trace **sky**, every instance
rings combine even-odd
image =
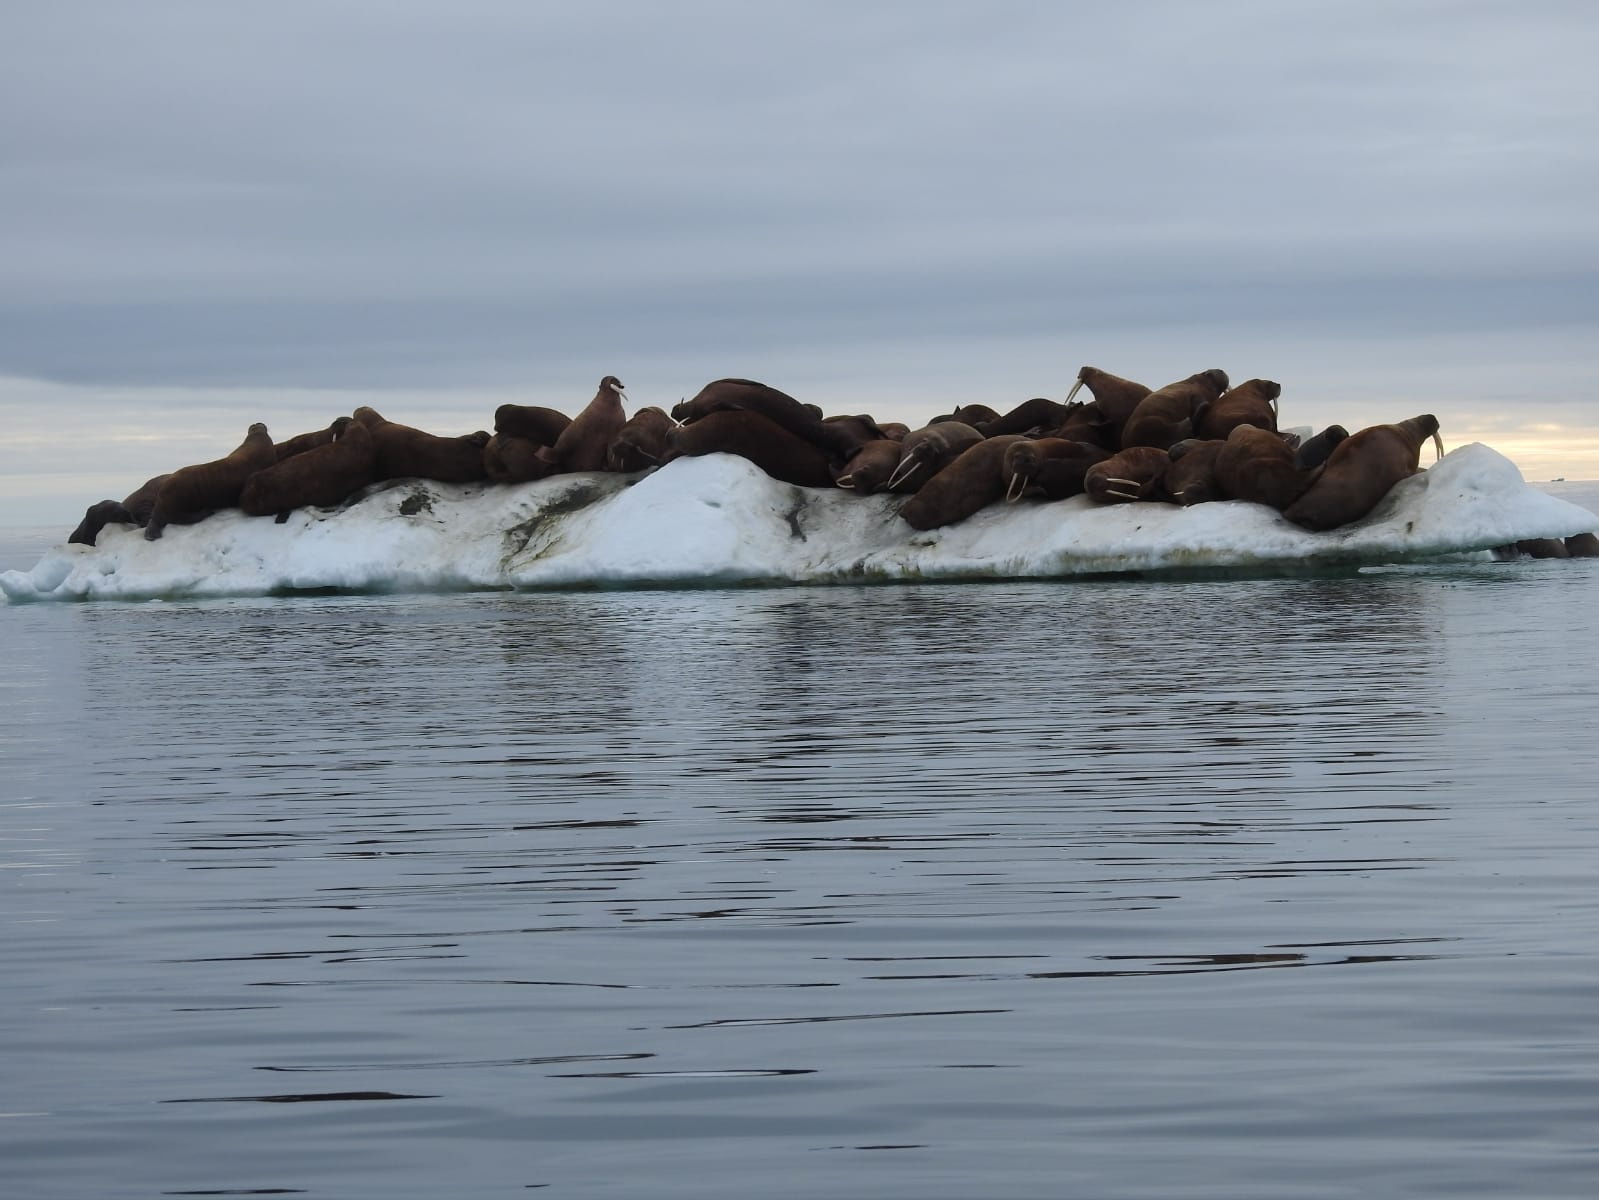
[[[755,377],[824,408],[916,423],[967,401],[1005,409],[1035,395],[1062,398],[1085,363],[1156,387],[1210,367],[1281,383],[1283,424],[1361,426],[1435,411],[1447,446],[1482,440],[1514,459],[1528,479],[1599,478],[1599,9],[1588,1],[1341,0],[1088,3],[813,0],[800,6],[743,2],[304,0],[60,0],[5,7],[0,36],[0,524],[74,523],[90,502],[126,495],[152,474],[226,454],[258,419],[282,439],[369,403],[390,417],[449,435],[487,427],[503,401],[580,409],[605,374],[620,376],[634,405],[670,405],[720,376]]]

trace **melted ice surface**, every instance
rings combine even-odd
[[[1268,508],[1238,501],[1185,508],[1159,503],[1096,507],[1084,498],[991,506],[956,526],[915,532],[896,515],[903,498],[801,488],[773,480],[743,459],[721,454],[676,461],[647,476],[578,474],[513,486],[398,481],[335,510],[296,510],[283,525],[230,510],[147,543],[140,529],[110,524],[93,547],[62,544],[29,570],[0,573],[0,587],[11,600],[220,596],[317,589],[364,591],[1055,577],[1122,572],[1297,572],[1455,557],[1526,539],[1569,536],[1594,529],[1593,513],[1528,487],[1515,465],[1485,445],[1471,443],[1395,487],[1367,519],[1327,533],[1306,533]]]

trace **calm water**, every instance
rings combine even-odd
[[[0,1013],[0,1181],[8,1198],[282,1194],[327,1197],[1085,1197],[1592,1197],[1599,1189],[1599,806],[1592,736],[1599,725],[1599,560],[1455,566],[1296,582],[1100,583],[27,605],[0,609],[5,997]]]

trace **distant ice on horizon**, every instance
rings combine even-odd
[[[1324,533],[1305,532],[1266,507],[1233,500],[1181,508],[1160,502],[1097,507],[1084,498],[990,506],[961,524],[922,533],[896,516],[903,498],[798,487],[773,480],[748,461],[724,454],[680,459],[648,475],[576,474],[513,486],[396,481],[336,509],[297,509],[283,525],[229,509],[193,526],[170,526],[155,543],[127,525],[106,526],[96,547],[61,544],[29,570],[0,573],[7,601],[212,597],[318,590],[389,592],[637,586],[685,586],[1075,577],[1117,573],[1234,573],[1287,574],[1475,555],[1517,541],[1593,531],[1594,513],[1529,487],[1514,464],[1487,446],[1470,443],[1396,486],[1372,514],[1360,522]]]

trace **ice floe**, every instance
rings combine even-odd
[[[1366,519],[1328,533],[1308,533],[1263,506],[1228,501],[1180,508],[1162,502],[1098,507],[1083,498],[990,506],[962,524],[928,532],[915,532],[895,515],[904,498],[802,488],[774,481],[743,459],[722,454],[680,459],[648,475],[569,474],[523,485],[451,485],[411,480],[392,483],[334,510],[298,510],[283,524],[229,510],[190,527],[170,526],[158,542],[125,525],[107,525],[95,546],[61,544],[29,570],[0,573],[0,585],[9,601],[198,597],[322,590],[407,592],[507,588],[725,585],[1088,576],[1109,573],[1300,573],[1475,555],[1487,560],[1489,548],[1534,538],[1565,537],[1595,529],[1594,513],[1529,487],[1514,464],[1484,444],[1470,444],[1399,484]]]

